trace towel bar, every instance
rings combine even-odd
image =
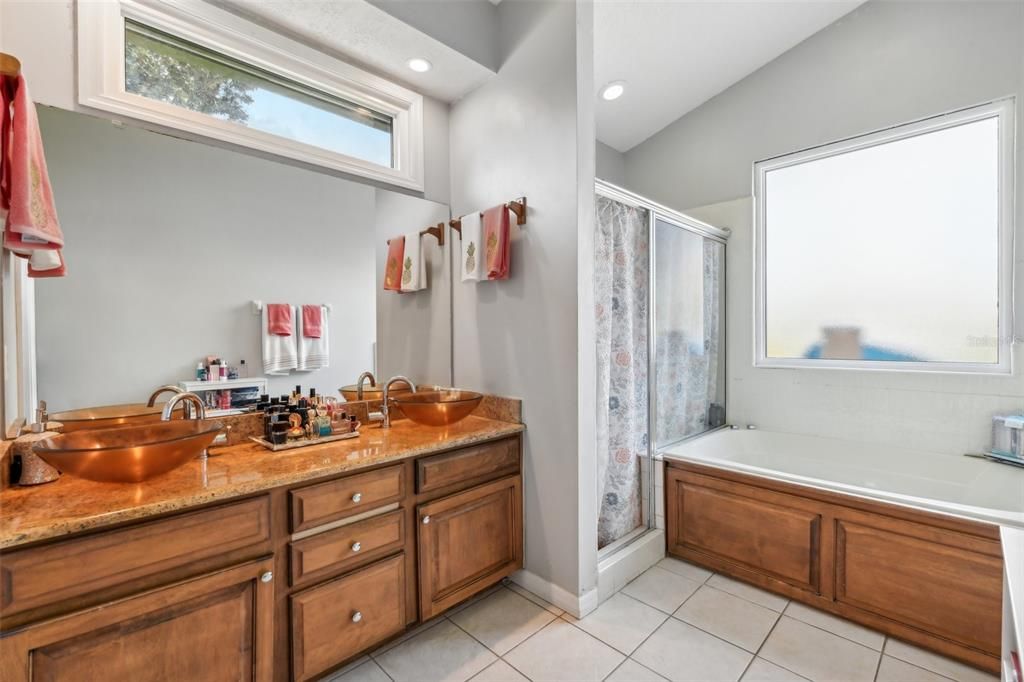
[[[525,225],[527,221],[527,198],[524,196],[506,203],[505,207],[513,212],[516,216],[516,225],[521,226]],[[461,239],[461,219],[457,218],[449,221],[449,225],[454,231],[458,232]]]
[[[251,302],[253,314],[258,315],[262,313],[264,305],[263,301],[259,300],[252,300]],[[322,306],[326,309],[328,313],[332,312],[333,308],[332,304],[328,303],[323,303]]]
[[[445,242],[444,233],[444,223],[439,223],[435,226],[433,226],[420,231],[420,236],[428,235],[432,235],[436,237],[440,246],[444,246]],[[390,239],[385,243],[390,244],[391,240]]]

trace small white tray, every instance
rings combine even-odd
[[[295,449],[315,445],[356,438],[360,435],[359,431],[325,436],[315,439],[310,439],[306,438],[289,441],[283,444],[274,444],[262,438],[256,437],[250,437],[251,440],[274,452]]]

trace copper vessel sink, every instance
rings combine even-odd
[[[167,472],[184,464],[203,452],[212,442],[223,427],[222,423],[210,420],[173,420],[170,421],[102,429],[87,429],[55,436],[41,440],[33,447],[34,452],[47,463],[64,473],[89,480],[105,482],[140,482]]]
[[[49,414],[49,420],[63,423],[63,433],[69,433],[86,429],[99,429],[159,422],[164,404],[149,406],[144,403],[122,404],[84,408]],[[180,405],[175,412],[175,419],[182,417],[183,411]]]
[[[406,417],[417,423],[430,426],[443,426],[453,424],[467,417],[480,403],[483,397],[480,393],[456,390],[434,390],[389,396],[393,405],[398,407]]]
[[[377,401],[382,400],[383,394],[383,387],[364,385],[362,400],[369,401]],[[358,390],[357,385],[349,385],[338,389],[345,400],[351,402],[361,400],[358,396]],[[404,382],[395,382],[389,392],[390,395],[394,395],[410,393],[412,388]]]

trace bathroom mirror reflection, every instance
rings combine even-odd
[[[53,412],[89,406],[145,402],[155,387],[197,380],[197,366],[216,356],[241,380],[266,379],[265,390],[271,394],[289,393],[297,385],[340,398],[338,388],[355,382],[360,373],[407,374],[417,382],[450,384],[450,297],[445,248],[423,239],[423,260],[429,288],[403,296],[381,290],[383,250],[387,238],[449,220],[448,206],[330,174],[217,146],[180,139],[86,115],[40,106],[39,116],[52,185],[66,240],[67,277],[34,280],[38,394]],[[296,305],[295,323],[304,304],[323,306],[323,366],[307,371],[289,370],[274,376],[264,370],[263,318],[253,302]]]

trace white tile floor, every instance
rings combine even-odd
[[[889,638],[877,632],[686,563],[666,557],[584,618],[579,620],[516,585],[500,586],[416,629],[329,678],[330,682],[466,682],[576,682],[638,682],[671,680],[701,682],[859,682],[996,682],[996,678],[964,665]]]

